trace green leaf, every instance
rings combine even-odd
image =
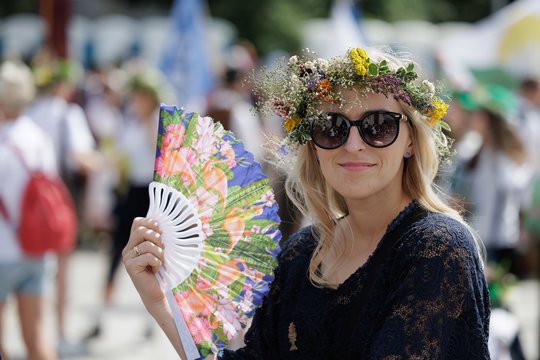
[[[227,260],[227,256],[224,254],[215,253],[215,252],[204,251],[205,258],[206,258],[208,262],[225,263]]]
[[[234,296],[238,295],[242,290],[245,282],[245,276],[241,275],[237,280],[232,283],[229,287],[230,294],[231,294]]]
[[[378,74],[378,68],[376,64],[372,63],[368,65],[368,71],[370,75],[375,76]]]
[[[224,333],[223,329],[221,328],[220,328],[214,332],[218,339],[219,340],[225,343],[228,343],[229,340],[227,338]]]
[[[441,128],[442,128],[448,131],[451,131],[451,128],[449,124],[444,121],[440,121],[439,123]]]
[[[257,244],[259,241],[253,239],[251,242],[239,241],[234,248],[230,255],[233,257],[238,257],[243,259],[249,267],[267,274],[271,272],[277,263],[274,257],[263,250],[269,239],[265,240],[263,245]]]
[[[198,122],[199,118],[199,116],[197,113],[193,113],[192,117],[190,120],[185,134],[184,143],[185,144],[191,145],[194,137],[196,136],[196,126]]]
[[[235,207],[247,208],[251,208],[256,201],[260,199],[261,195],[265,192],[268,185],[268,179],[265,178],[254,182],[243,188],[236,186],[230,187],[227,198],[227,206],[226,211]]]

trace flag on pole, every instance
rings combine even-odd
[[[214,84],[214,77],[210,67],[206,49],[205,22],[202,0],[175,0],[171,14],[169,39],[164,48],[163,56],[159,67],[175,91],[177,104],[194,111],[203,111],[206,96]]]

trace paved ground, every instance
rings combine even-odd
[[[65,359],[80,360],[165,360],[178,358],[165,337],[153,322],[153,336],[148,339],[144,336],[145,325],[147,320],[146,313],[139,298],[122,266],[120,270],[115,295],[115,305],[107,316],[101,337],[88,343],[78,355],[64,357]],[[94,322],[96,311],[99,307],[106,266],[106,256],[103,252],[89,251],[77,251],[73,256],[71,264],[69,305],[68,309],[67,330],[72,341],[78,341],[88,332]],[[534,281],[523,282],[509,296],[511,307],[520,320],[522,328],[522,340],[528,360],[536,360],[540,358],[538,349],[539,335],[540,284]],[[4,326],[7,349],[15,360],[25,359],[23,346],[20,338],[18,325],[15,316],[15,305],[9,302]],[[47,326],[49,340],[55,341],[55,328],[53,316],[53,293],[49,290],[47,307],[48,305]]]
[[[118,273],[118,280],[115,292],[115,305],[108,313],[105,319],[102,333],[100,337],[78,347],[78,355],[64,357],[65,359],[82,360],[123,360],[178,359],[174,351],[165,336],[154,322],[149,322],[153,328],[153,336],[148,339],[144,337],[145,326],[149,319],[138,295],[124,270],[122,265]],[[92,327],[100,302],[107,264],[106,254],[93,251],[79,251],[74,254],[70,264],[72,271],[69,278],[70,288],[67,324],[69,339],[73,342],[77,342],[87,334]],[[7,349],[12,355],[14,360],[20,360],[25,359],[23,345],[20,338],[18,326],[15,316],[15,305],[12,301],[9,305],[5,327]],[[54,305],[54,294],[49,290],[47,325],[49,339],[55,342],[56,328],[53,317]]]

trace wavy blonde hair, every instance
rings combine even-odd
[[[349,214],[345,199],[326,182],[320,169],[313,144],[310,142],[298,149],[296,164],[293,171],[289,173],[286,182],[287,193],[295,204],[306,214],[310,216],[318,232],[319,241],[310,261],[309,272],[309,278],[315,286],[334,288],[338,285],[330,282],[327,275],[332,273],[347,256],[348,252],[353,246],[352,241],[338,243],[334,241],[334,235],[339,218]],[[414,156],[404,160],[403,179],[403,187],[406,194],[417,201],[424,208],[428,211],[445,214],[464,224],[471,232],[479,244],[477,237],[470,227],[464,221],[459,212],[444,201],[434,182],[439,166],[441,153],[438,149],[447,144],[438,144],[445,141],[442,134],[431,128],[423,116],[413,108],[401,103],[404,113],[411,121],[406,123],[410,128],[414,152]],[[333,254],[331,263],[325,264],[325,272],[320,271],[322,261],[329,254]]]

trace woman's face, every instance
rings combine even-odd
[[[134,113],[136,117],[142,120],[151,119],[155,112],[158,105],[152,96],[144,92],[140,91],[133,91],[130,96],[129,101],[129,107]]]
[[[351,127],[349,135],[345,144],[335,149],[327,150],[315,146],[322,173],[328,184],[347,200],[358,199],[367,199],[381,194],[385,195],[389,191],[396,191],[401,195],[402,187],[402,177],[404,156],[407,151],[413,153],[409,127],[404,120],[400,120],[398,137],[392,145],[382,148],[375,148],[368,145],[363,141],[357,127]],[[401,106],[392,96],[387,97],[382,94],[376,93],[360,94],[353,90],[342,90],[342,94],[345,101],[343,108],[333,104],[325,104],[321,110],[339,113],[353,121],[361,118],[366,112],[379,110],[403,113]]]
[[[489,141],[489,127],[490,121],[489,117],[486,112],[482,111],[473,111],[471,118],[471,130],[478,132],[482,137],[485,141]]]

